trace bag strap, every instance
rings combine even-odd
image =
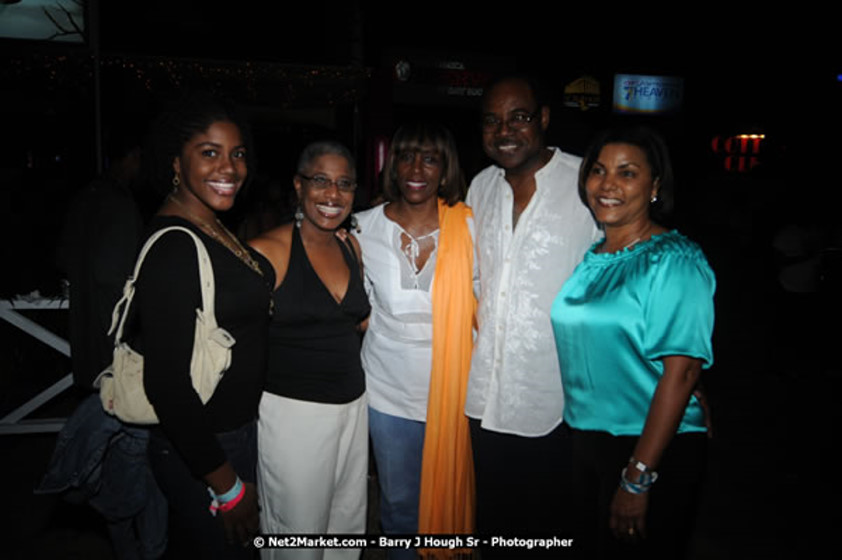
[[[201,239],[191,230],[182,226],[169,226],[156,232],[148,238],[138,255],[133,273],[127,280],[123,289],[123,295],[114,308],[112,314],[112,323],[108,333],[110,336],[116,329],[115,346],[122,341],[123,332],[129,309],[135,293],[135,285],[142,265],[148,252],[157,240],[166,233],[172,231],[181,231],[188,234],[194,242],[196,248],[202,298],[202,309],[206,318],[210,322],[212,327],[216,326],[214,293],[215,295],[215,286],[213,270],[210,259],[205,246]]]

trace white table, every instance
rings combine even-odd
[[[39,297],[18,297],[12,300],[4,299],[0,300],[0,318],[19,328],[28,334],[68,357],[71,355],[69,342],[17,311],[22,310],[65,310],[69,308],[68,299],[55,299]],[[57,432],[64,426],[65,418],[34,419],[26,420],[28,415],[56,396],[70,388],[73,384],[72,372],[64,377],[0,419],[0,435]]]

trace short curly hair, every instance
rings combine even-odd
[[[337,141],[331,140],[322,140],[310,143],[303,149],[299,157],[297,165],[297,174],[302,175],[317,158],[326,155],[334,155],[342,157],[348,162],[349,169],[356,175],[356,166],[354,157],[350,150],[343,144]]]

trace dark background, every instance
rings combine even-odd
[[[839,498],[832,442],[839,422],[840,371],[834,350],[838,343],[840,231],[838,162],[842,64],[831,14],[796,5],[777,13],[767,5],[740,7],[727,3],[645,5],[596,3],[581,6],[529,1],[498,4],[432,0],[424,3],[203,1],[156,1],[89,3],[87,40],[80,45],[0,39],[0,298],[33,291],[60,294],[60,277],[54,263],[55,244],[68,200],[104,165],[100,143],[114,127],[128,123],[141,130],[165,104],[192,89],[205,89],[236,98],[250,114],[255,131],[258,162],[257,179],[227,221],[236,226],[263,204],[288,205],[294,163],[301,146],[327,135],[344,141],[356,152],[361,183],[357,205],[363,208],[377,191],[373,146],[404,120],[425,116],[445,122],[456,135],[468,179],[488,163],[479,146],[476,97],[443,96],[434,86],[457,81],[476,85],[497,72],[525,71],[540,77],[553,93],[549,144],[580,154],[596,131],[610,125],[642,120],[666,135],[677,167],[677,227],[701,244],[717,274],[716,364],[705,377],[715,414],[710,483],[695,549],[696,558],[774,558],[826,550],[836,516],[825,513]],[[87,534],[91,520],[76,509],[43,509],[27,492],[40,476],[55,436],[0,436],[4,485],[20,490],[20,501],[2,511],[2,537],[20,557],[33,557],[26,543]],[[4,323],[0,324],[0,416],[68,371],[70,364]],[[611,113],[610,92],[615,72],[683,77],[683,110],[671,116],[631,117]],[[712,140],[742,133],[765,133],[754,169],[742,173],[725,170],[725,154],[713,152]],[[564,86],[587,74],[601,83],[600,106],[584,111],[564,106]],[[796,263],[814,267],[813,289],[799,293],[784,290],[779,280],[783,267]],[[409,60],[415,73],[407,84],[394,78],[395,61]],[[49,312],[32,315],[66,333],[65,318]],[[781,232],[796,232],[798,251],[781,252]],[[73,402],[73,394],[37,414],[62,415]],[[435,69],[436,61],[461,61],[465,70],[449,74]]]

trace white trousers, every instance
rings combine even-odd
[[[341,405],[317,403],[292,399],[264,392],[259,406],[257,483],[261,510],[261,532],[269,534],[361,534],[365,532],[367,498],[368,442],[367,395],[363,395],[353,402]],[[360,557],[360,549],[262,549],[262,559],[288,559],[303,560],[352,559]]]

